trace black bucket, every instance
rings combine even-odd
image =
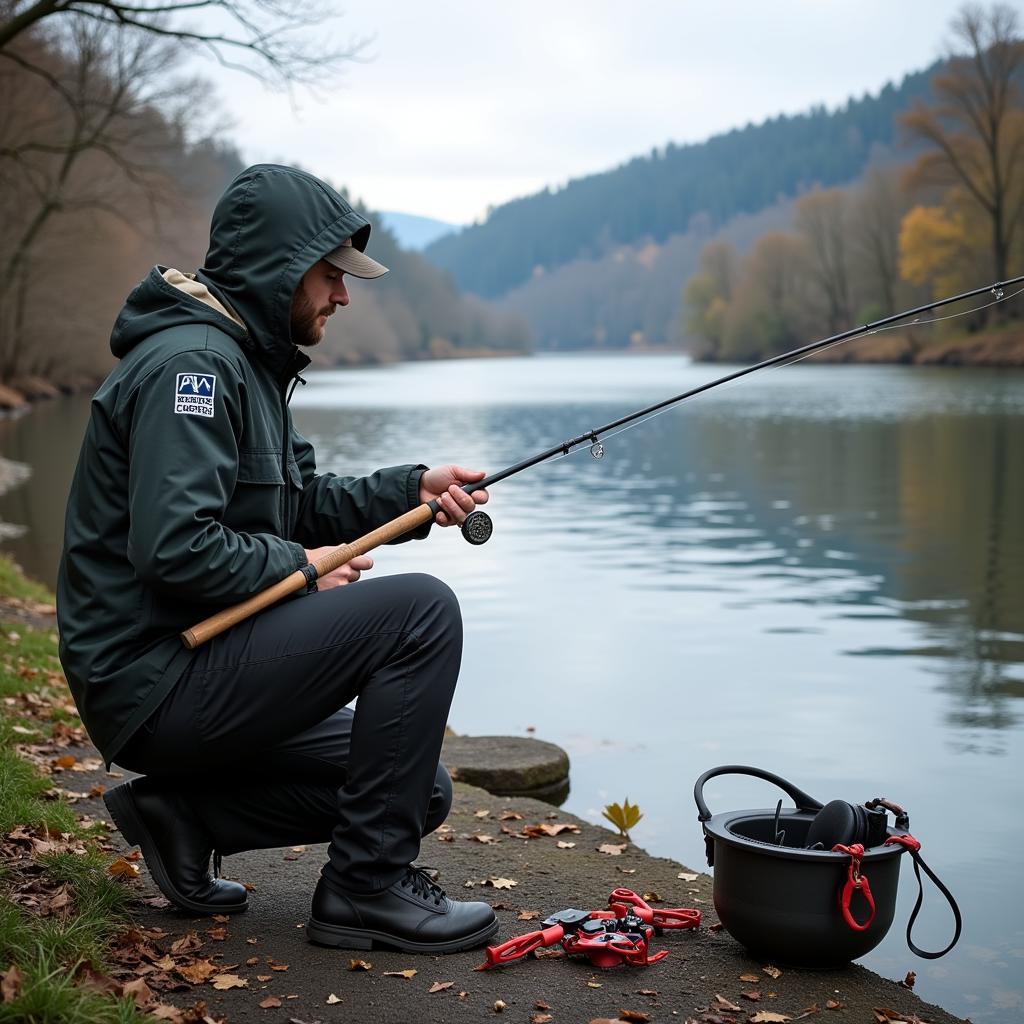
[[[835,801],[838,809],[862,826],[862,835],[871,835],[854,873],[851,855],[830,850],[835,842],[851,842],[848,836],[827,837],[821,826],[834,809],[831,803],[822,817],[823,805],[785,780],[761,769],[742,766],[723,766],[704,773],[695,784],[694,796],[704,831],[708,864],[714,867],[713,903],[724,928],[755,956],[785,965],[818,968],[840,966],[867,954],[886,936],[894,917],[901,856],[907,849],[898,838],[890,845],[881,845],[890,837],[910,837],[905,827],[889,828],[884,812]],[[796,809],[748,809],[712,815],[703,798],[703,786],[710,778],[726,774],[747,774],[776,784],[794,800]],[[826,841],[827,849],[806,849],[808,835],[817,818],[814,835]],[[909,943],[914,952],[930,957],[941,955],[925,953]],[[846,915],[841,901],[845,889],[848,897]],[[859,880],[867,879],[867,896]],[[855,878],[858,884],[851,894],[850,884]]]

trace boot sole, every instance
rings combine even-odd
[[[180,892],[172,883],[157,847],[137,810],[128,785],[123,785],[104,793],[103,798],[113,820],[124,838],[129,844],[139,847],[152,876],[161,892],[177,907],[202,915],[217,913],[230,914],[244,912],[247,908],[247,901],[236,904],[205,904],[191,899]]]
[[[497,933],[500,923],[496,920],[474,933],[444,942],[418,942],[387,933],[368,929],[348,928],[333,925],[310,918],[306,928],[307,939],[319,945],[360,950],[370,950],[379,946],[404,952],[432,954],[452,953],[483,945]]]

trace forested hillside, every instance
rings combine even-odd
[[[549,190],[499,206],[486,221],[440,239],[425,250],[430,260],[453,274],[459,286],[489,298],[503,294],[530,278],[577,259],[597,260],[616,247],[648,239],[658,242],[689,230],[694,216],[706,217],[715,228],[739,214],[755,212],[817,184],[825,187],[858,178],[872,157],[897,140],[897,115],[927,93],[933,68],[906,76],[899,85],[887,84],[878,95],[854,99],[835,112],[819,106],[802,115],[778,117],[717,136],[701,144],[665,147],[608,172],[573,181],[558,191]]]

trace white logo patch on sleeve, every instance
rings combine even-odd
[[[214,414],[214,397],[216,382],[215,374],[179,373],[176,379],[174,402],[174,413],[179,414],[195,415],[212,418]]]

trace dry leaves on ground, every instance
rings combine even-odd
[[[412,968],[395,971],[387,971],[383,972],[383,976],[388,977],[401,977],[407,979],[411,979],[417,974],[417,970]]]
[[[621,855],[628,845],[627,843],[618,844],[608,843],[604,843],[597,848],[598,852],[606,854],[610,856],[617,856]]]
[[[248,987],[248,980],[233,974],[224,973],[216,975],[212,978],[212,984],[215,989],[220,990],[227,990]]]
[[[446,990],[454,986],[454,981],[445,981],[443,982],[439,981],[433,983],[428,990],[428,994],[431,994]]]

